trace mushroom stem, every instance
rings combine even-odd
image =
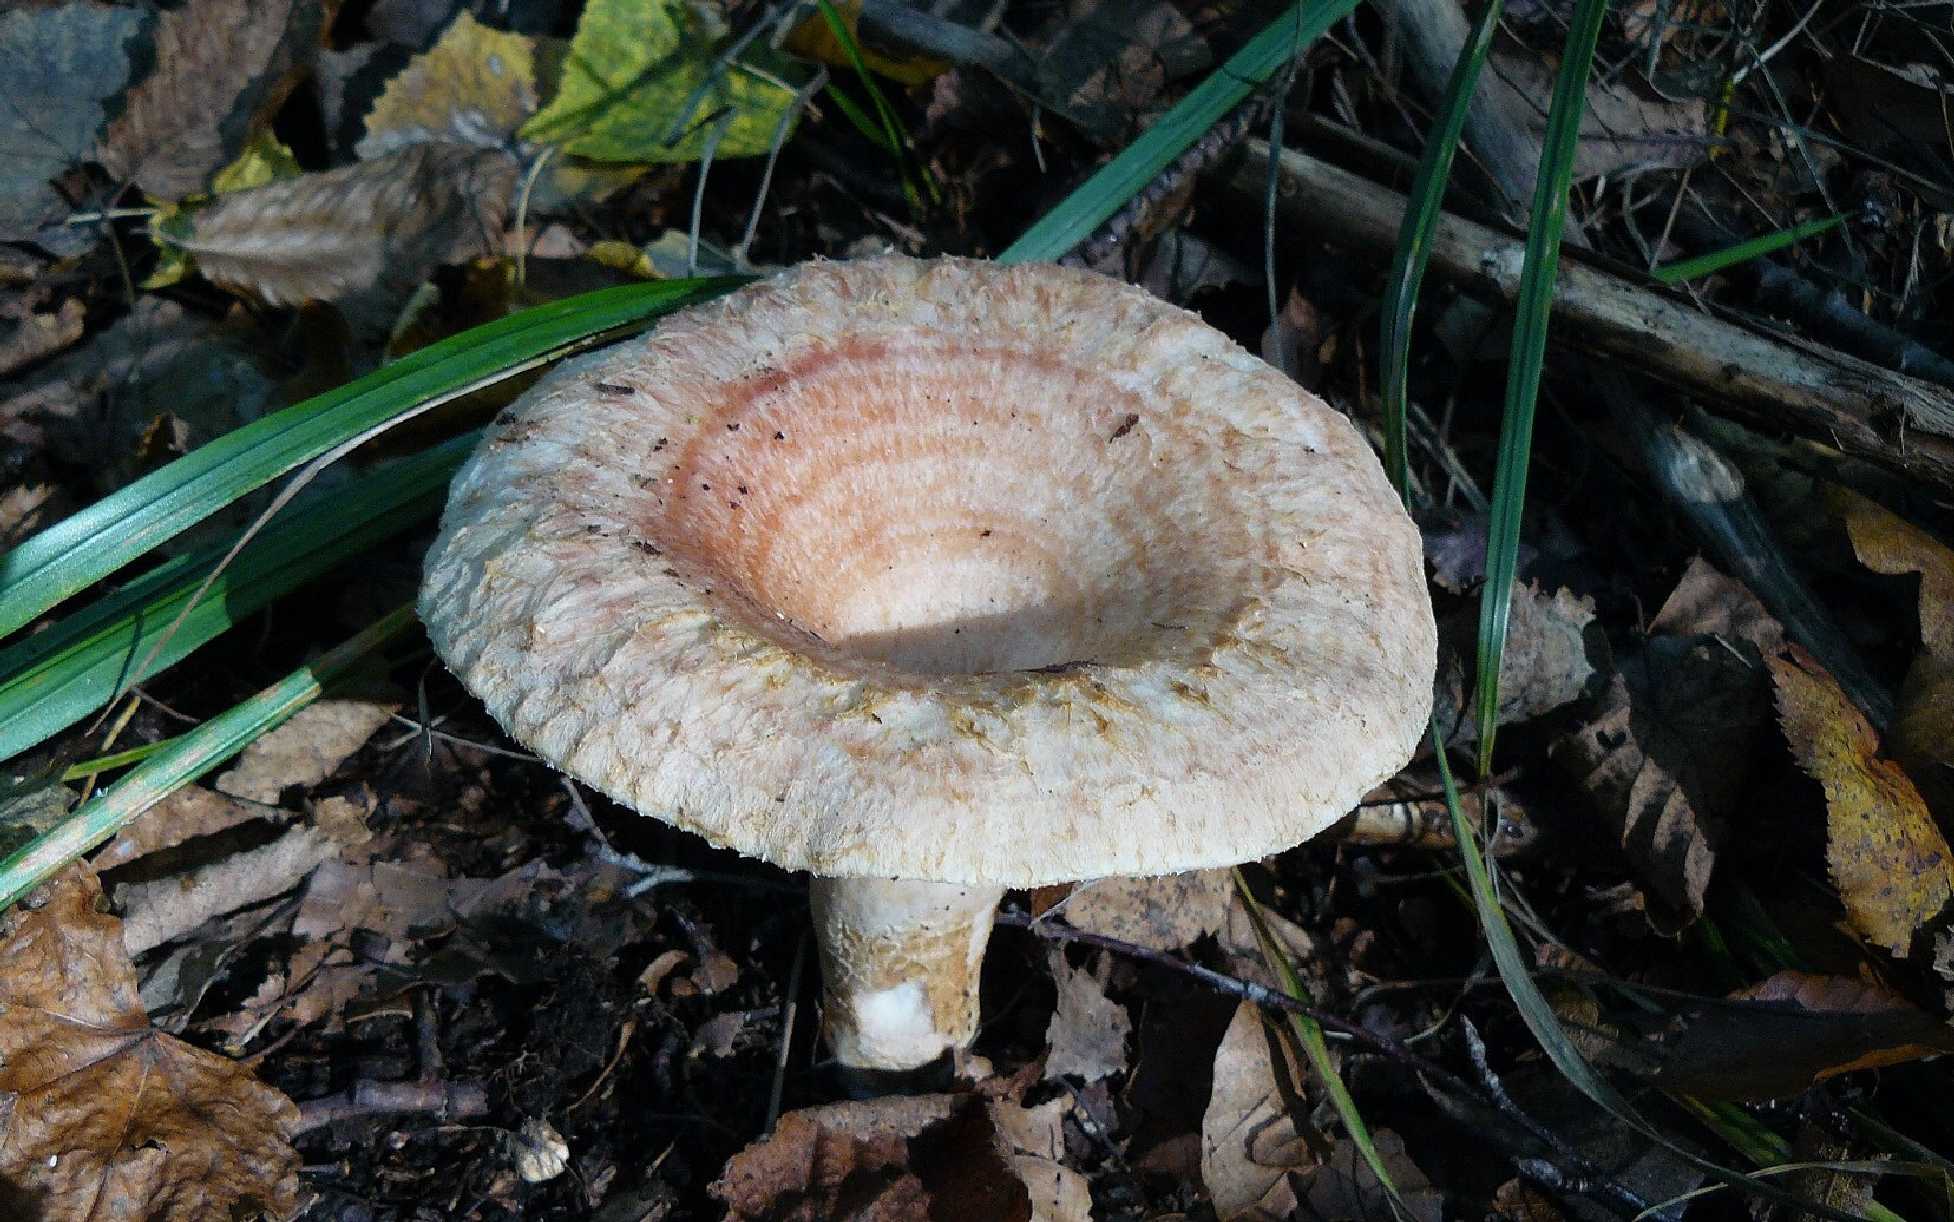
[[[947,1050],[962,1051],[974,1040],[978,1021],[980,966],[1003,889],[898,880],[818,877],[812,880],[810,898],[825,987],[824,1028],[829,1044],[843,1066],[856,1069],[907,1070],[931,1064]]]

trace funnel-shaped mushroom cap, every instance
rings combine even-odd
[[[564,366],[506,411],[458,477],[427,568],[420,609],[437,651],[517,740],[617,800],[747,854],[816,873],[1019,886],[1234,863],[1290,847],[1331,823],[1408,758],[1428,716],[1436,643],[1418,536],[1361,436],[1343,417],[1189,313],[1105,277],[1050,267],[885,258],[801,267],[665,321],[653,335]]]

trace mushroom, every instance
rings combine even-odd
[[[1345,418],[1188,312],[1110,278],[1055,267],[889,257],[803,265],[667,320],[650,337],[565,364],[506,411],[455,479],[419,604],[436,651],[517,741],[618,801],[751,856],[808,873],[825,988],[824,1032],[840,1064],[855,1070],[912,1070],[968,1048],[977,1030],[979,965],[1003,889],[1233,864],[1289,848],[1332,823],[1409,758],[1429,714],[1436,643],[1418,536],[1361,435]]]

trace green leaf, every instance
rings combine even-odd
[[[1812,220],[1736,244],[1727,248],[1656,267],[1649,274],[1663,284],[1674,285],[1767,255],[1843,225],[1845,218],[1842,214]]]
[[[541,306],[437,343],[342,387],[266,417],[202,447],[53,526],[0,557],[0,638],[12,633],[53,606],[194,525],[250,491],[412,409],[450,399],[561,355],[590,339],[725,292],[744,280],[720,278],[625,285]]]
[[[209,772],[317,698],[326,685],[416,622],[412,604],[401,606],[344,643],[256,695],[172,741],[95,798],[81,805],[61,822],[0,862],[0,909],[6,908],[70,861],[102,843],[177,788]]]
[[[1590,68],[1608,0],[1578,0],[1564,47],[1544,138],[1519,289],[1488,534],[1486,577],[1481,595],[1477,663],[1477,715],[1480,728],[1479,772],[1490,776],[1498,718],[1499,679],[1518,552],[1533,427],[1569,193]]]
[[[1302,0],[1268,26],[1129,145],[996,257],[1002,263],[1057,260],[1085,240],[1100,225],[1149,184],[1155,177],[1292,57],[1356,8],[1358,0]]]
[[[470,434],[390,464],[319,496],[267,529],[191,604],[208,574],[229,552],[237,536],[168,562],[69,618],[0,651],[0,760],[28,749],[106,704],[120,692],[171,665],[275,599],[437,511],[448,481],[480,435]],[[147,663],[147,673],[131,672]]]
[[[723,64],[716,53],[717,32],[707,28],[697,7],[667,0],[591,0],[579,21],[565,61],[557,95],[521,128],[521,138],[559,146],[567,153],[604,161],[642,163],[689,162],[699,158],[717,118],[730,115],[716,149],[716,158],[766,154],[795,94],[736,62]]]
[[[1406,439],[1410,342],[1417,298],[1427,267],[1454,156],[1458,147],[1478,79],[1503,10],[1502,0],[1489,0],[1483,6],[1453,68],[1435,127],[1427,141],[1400,229],[1389,288],[1381,305],[1380,388],[1383,407],[1386,469],[1402,500],[1409,502],[1408,449]]]

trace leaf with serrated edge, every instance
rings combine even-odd
[[[1768,658],[1784,730],[1800,767],[1824,787],[1828,811],[1828,865],[1852,926],[1875,944],[1904,956],[1916,930],[1954,897],[1954,858],[1914,785],[1895,763],[1879,757],[1876,733],[1830,675],[1803,651],[1792,645],[1785,654]]]
[[[418,144],[383,158],[230,194],[166,227],[164,241],[193,255],[206,278],[278,306],[337,299],[383,282],[409,288],[436,266],[482,254],[496,247],[516,176],[516,162],[503,152],[448,144]]]
[[[232,1216],[233,1207],[249,1205],[287,1217],[299,1206],[298,1156],[289,1143],[299,1121],[296,1106],[240,1065],[153,1029],[138,999],[135,970],[122,943],[121,922],[99,911],[100,887],[92,872],[79,864],[46,886],[40,906],[19,908],[0,919],[0,954],[8,968],[0,977],[0,1090],[14,1094],[11,1123],[0,1129],[0,1180],[39,1205],[42,1217],[78,1220],[138,1217],[154,1222],[194,1222]]]

